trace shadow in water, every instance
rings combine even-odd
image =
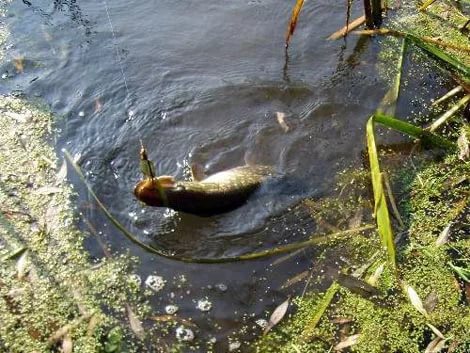
[[[22,0],[24,4],[33,10],[33,12],[37,13],[46,20],[46,23],[50,25],[52,23],[53,17],[56,13],[61,13],[70,18],[74,22],[80,26],[84,28],[85,34],[88,38],[92,33],[92,24],[86,17],[83,13],[79,5],[77,0],[53,0],[53,6],[52,11],[48,11],[44,9],[37,5],[33,5],[29,0]]]
[[[287,83],[291,82],[290,81],[288,70],[289,60],[288,46],[286,46],[285,49],[284,61],[283,72],[283,80]]]

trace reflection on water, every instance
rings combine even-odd
[[[28,60],[23,74],[10,73],[4,88],[43,98],[59,116],[57,148],[66,147],[73,155],[80,155],[80,163],[94,189],[113,214],[144,242],[181,255],[200,257],[234,256],[304,239],[315,231],[316,225],[301,201],[308,197],[318,198],[332,194],[335,174],[346,167],[360,163],[364,122],[385,90],[375,78],[374,65],[376,45],[368,39],[329,42],[323,39],[343,25],[343,6],[324,0],[307,3],[288,52],[284,48],[284,29],[292,4],[277,0],[236,2],[204,1],[170,1],[132,2],[121,0],[109,1],[109,12],[115,33],[110,29],[104,2],[91,1],[55,1],[13,2],[8,19],[15,43],[15,50]],[[191,292],[178,299],[182,317],[193,317],[200,329],[198,336],[201,340],[215,336],[220,342],[219,351],[226,352],[227,336],[240,335],[251,341],[259,331],[239,332],[254,317],[264,317],[287,293],[277,290],[286,278],[308,267],[317,250],[300,253],[290,261],[285,261],[273,271],[270,259],[255,262],[218,265],[199,265],[174,262],[148,254],[126,241],[91,203],[82,185],[76,184],[83,215],[116,251],[129,251],[140,257],[142,276],[157,272],[169,280],[161,295],[152,299],[153,308],[160,313],[180,289],[171,280],[184,274]],[[133,186],[141,178],[138,164],[139,140],[143,140],[159,173],[172,175],[179,179],[187,178],[187,166],[194,162],[204,166],[208,174],[245,164],[245,159],[273,166],[282,177],[280,182],[265,185],[242,207],[227,214],[204,218],[141,206],[132,195]],[[193,303],[204,296],[211,297],[214,306],[209,313],[201,314]],[[227,295],[214,289],[217,282],[228,285]],[[278,112],[284,113],[287,133],[276,117]],[[99,248],[91,245],[92,255],[100,256]],[[131,95],[127,95],[124,73]],[[10,63],[2,71],[11,71]]]

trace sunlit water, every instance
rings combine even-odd
[[[325,41],[326,37],[344,24],[344,4],[325,0],[306,3],[287,58],[284,49],[284,32],[293,3],[277,0],[243,1],[108,1],[41,1],[14,1],[8,13],[7,23],[12,34],[7,52],[10,58],[24,56],[24,72],[18,74],[9,60],[1,67],[3,78],[0,93],[15,93],[44,99],[58,117],[56,149],[66,148],[77,157],[91,185],[112,213],[142,241],[169,252],[190,257],[214,258],[237,255],[305,239],[315,231],[315,225],[307,210],[298,203],[308,197],[317,198],[331,194],[336,173],[344,168],[361,164],[365,119],[375,110],[386,89],[374,69],[379,46],[374,41],[352,37],[346,41]],[[115,251],[129,250],[140,258],[139,273],[144,277],[156,273],[168,279],[164,290],[151,301],[157,315],[166,305],[174,302],[180,306],[179,316],[193,318],[198,326],[197,336],[201,343],[212,337],[217,337],[216,351],[226,352],[229,337],[250,340],[261,332],[254,323],[257,318],[269,318],[269,312],[290,293],[278,290],[282,282],[306,268],[315,252],[305,252],[273,268],[269,265],[273,260],[215,265],[187,264],[169,260],[150,254],[130,243],[106,221],[100,211],[94,207],[76,176],[70,175],[79,194],[78,204],[84,218],[90,221]],[[258,163],[274,166],[285,182],[265,185],[241,208],[223,215],[205,218],[145,207],[134,199],[131,191],[140,177],[138,163],[139,139],[144,142],[160,173],[185,179],[189,163],[200,163],[211,173],[244,164],[247,156]],[[195,308],[197,300],[205,296],[213,302],[212,310],[203,314]],[[100,247],[91,239],[88,245],[93,256],[103,256]],[[285,131],[276,118],[276,112],[284,112],[289,131]],[[227,286],[227,292],[216,289],[219,282]],[[186,280],[182,289],[178,287],[183,274]],[[240,332],[246,324],[248,332]]]

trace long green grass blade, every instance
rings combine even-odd
[[[454,143],[436,134],[430,132],[414,125],[396,118],[381,113],[377,113],[373,116],[374,122],[379,123],[385,126],[403,133],[411,137],[419,139],[426,144],[435,146],[450,150],[454,150],[458,147]]]
[[[452,269],[457,274],[466,282],[470,283],[470,268],[466,268],[458,266],[453,265],[451,262],[448,262],[448,264]]]
[[[406,38],[429,54],[439,59],[455,70],[460,71],[464,76],[464,80],[468,80],[470,77],[470,68],[455,57],[438,48],[441,47],[457,50],[463,53],[470,53],[470,47],[444,42],[427,36],[419,37],[411,33],[381,28],[381,29],[356,31],[353,33],[361,35],[390,35],[398,37],[404,37]]]
[[[368,150],[371,173],[372,182],[375,206],[374,211],[376,218],[379,235],[383,243],[387,250],[389,262],[395,270],[396,266],[396,260],[394,238],[391,226],[389,213],[383,187],[382,174],[381,174],[376,145],[374,131],[374,116],[369,118],[366,127],[366,133]]]
[[[418,37],[410,33],[406,33],[406,37],[416,45],[430,54],[435,57],[443,61],[447,64],[454,69],[459,71],[464,74],[465,78],[470,78],[470,68],[461,62],[456,58],[446,53],[436,46],[430,43],[427,43]]]
[[[390,264],[396,269],[396,259],[393,233],[391,228],[390,217],[385,196],[383,178],[380,168],[374,132],[375,123],[379,123],[389,128],[396,130],[423,141],[424,143],[451,150],[455,150],[457,145],[440,136],[406,122],[378,112],[368,119],[366,127],[367,146],[368,150],[375,204],[374,211],[377,222],[378,231],[382,241],[387,250]]]
[[[342,239],[349,235],[359,233],[363,231],[369,230],[375,227],[372,225],[367,225],[362,227],[350,229],[338,232],[323,236],[314,236],[307,240],[300,242],[293,243],[258,252],[254,253],[247,254],[241,255],[236,258],[239,260],[249,260],[258,259],[264,257],[272,256],[293,251],[300,249],[333,241]]]
[[[7,254],[0,259],[0,262],[4,262],[8,260],[14,259],[22,255],[27,249],[27,247],[23,246],[22,246],[17,249]]]
[[[432,4],[438,0],[428,0],[424,2],[419,9],[419,11],[423,11]]]

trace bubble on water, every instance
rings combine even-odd
[[[226,284],[222,283],[219,283],[214,286],[219,290],[223,292],[227,291],[228,288]]]
[[[177,340],[182,341],[188,342],[193,340],[195,336],[193,331],[190,329],[183,326],[179,326],[176,330],[176,336]]]
[[[167,305],[165,308],[165,312],[170,315],[172,315],[176,313],[179,309],[180,308],[176,305]]]
[[[268,321],[264,319],[260,318],[262,319],[259,319],[255,321],[258,326],[263,329],[265,329],[267,327],[268,323]]]
[[[146,286],[147,286],[156,292],[158,292],[164,288],[166,282],[163,278],[163,277],[155,275],[149,275],[146,280],[145,282]]]
[[[171,209],[167,208],[168,209],[165,209],[163,216],[165,218],[173,218],[174,214],[175,216],[177,212]]]
[[[85,115],[84,111],[81,111],[78,113],[79,117],[84,117]]]
[[[236,350],[240,348],[241,347],[241,343],[238,341],[233,341],[229,343],[229,352],[231,352]]]
[[[207,299],[202,299],[198,300],[196,308],[200,310],[201,311],[205,312],[211,310],[212,307],[212,303]]]

